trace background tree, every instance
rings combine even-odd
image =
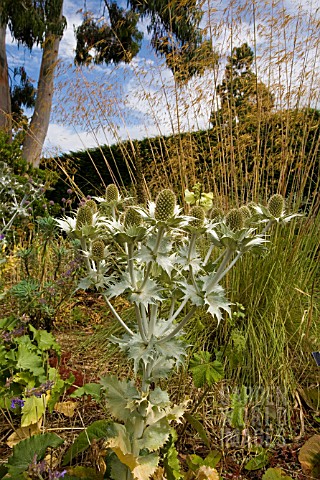
[[[151,44],[157,54],[165,56],[168,67],[172,70],[178,80],[186,80],[196,73],[200,73],[215,60],[211,44],[203,39],[203,35],[199,26],[202,16],[202,12],[195,0],[187,3],[183,2],[164,2],[160,0],[149,0],[142,2],[135,0],[128,0],[128,11],[120,7],[113,1],[104,0],[105,6],[102,17],[96,18],[87,12],[84,13],[84,21],[76,30],[77,47],[75,61],[79,64],[98,63],[116,63],[124,62],[129,63],[134,56],[139,52],[143,35],[137,28],[138,19],[148,19],[148,32],[152,34]]]
[[[225,123],[226,119],[230,119],[234,122],[240,122],[246,118],[246,121],[256,119],[258,113],[262,113],[271,110],[273,106],[273,96],[267,87],[263,82],[259,81],[256,74],[253,70],[254,58],[254,52],[246,42],[239,47],[233,48],[231,55],[227,57],[227,63],[225,69],[225,74],[222,81],[217,87],[216,93],[219,99],[220,105],[218,111],[219,120]],[[217,115],[214,111],[211,118],[213,123],[217,123]]]
[[[35,167],[39,166],[42,148],[48,129],[52,104],[54,71],[58,58],[59,44],[66,24],[62,14],[63,0],[14,0],[2,0],[0,10],[0,87],[1,91],[0,108],[0,128],[10,134],[12,130],[11,116],[12,110],[10,94],[10,87],[8,66],[5,47],[5,38],[6,26],[10,31],[13,39],[30,50],[36,45],[42,45],[42,58],[32,119],[26,130],[22,153],[25,160]],[[29,98],[22,100],[22,89],[14,91],[16,103],[19,96],[20,105],[30,106]],[[23,89],[24,93],[31,92],[30,85],[24,84]]]

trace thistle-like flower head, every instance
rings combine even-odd
[[[189,226],[195,229],[199,229],[203,227],[205,219],[205,213],[204,209],[200,206],[193,206],[190,211],[190,216],[195,218],[189,222]]]
[[[93,213],[96,213],[97,211],[97,206],[96,202],[92,199],[91,199],[87,201],[85,205],[90,207]]]
[[[119,193],[119,191],[116,185],[114,184],[109,184],[106,189],[106,199],[108,203],[113,203],[118,201],[120,196]]]
[[[104,240],[97,238],[99,239],[94,240],[92,244],[91,251],[91,253],[93,260],[98,261],[100,261],[104,259],[104,255],[105,245],[103,241]]]
[[[219,207],[214,207],[210,210],[209,215],[210,219],[213,220],[220,220],[222,219],[224,215],[223,210]]]
[[[284,212],[285,202],[283,196],[280,194],[275,194],[270,197],[270,198],[268,202],[268,209],[271,215],[276,218],[280,218],[283,216]]]
[[[176,197],[172,190],[168,189],[163,189],[158,195],[155,205],[155,219],[159,221],[164,221],[164,222],[174,215],[175,208],[176,204]]]
[[[91,207],[86,204],[87,205],[80,206],[77,213],[76,220],[76,229],[80,231],[82,227],[86,225],[92,225],[93,221],[93,213]]]
[[[124,222],[125,229],[126,228],[133,226],[139,226],[142,222],[142,218],[140,214],[135,208],[131,207],[129,207],[125,213]]]
[[[226,216],[226,225],[233,231],[241,230],[243,227],[244,222],[243,220],[243,216],[240,210],[235,208],[229,211]]]

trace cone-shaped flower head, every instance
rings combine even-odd
[[[201,228],[204,224],[205,217],[205,213],[204,209],[200,206],[193,206],[190,211],[190,216],[195,217],[194,219],[190,221],[189,226],[196,228]]]
[[[174,215],[174,212],[176,204],[176,198],[174,193],[169,189],[165,189],[159,193],[156,200],[155,209],[155,219],[159,221],[165,221]]]
[[[140,225],[142,221],[142,217],[141,216],[133,207],[129,207],[126,212],[125,214],[124,221],[124,226],[127,228],[133,226],[138,226]]]
[[[247,220],[251,217],[251,211],[249,207],[244,205],[239,208],[241,209],[239,209],[243,217],[243,221],[245,222]]]
[[[226,223],[229,228],[234,231],[240,230],[243,226],[243,217],[241,211],[238,209],[231,209],[226,216]]]
[[[87,201],[85,205],[90,207],[93,213],[96,213],[97,211],[97,206],[96,202],[92,199],[91,199]]]
[[[252,215],[256,213],[255,206],[256,208],[256,203],[252,201],[247,204],[247,208],[250,210],[251,214]]]
[[[268,209],[271,215],[275,217],[275,218],[279,218],[283,215],[284,209],[284,199],[281,194],[275,194],[270,197],[268,204]]]
[[[102,239],[96,239],[92,244],[91,252],[92,254],[92,258],[97,261],[102,260],[103,260],[104,256],[104,253],[105,245]]]
[[[116,185],[114,184],[109,184],[106,189],[106,199],[108,203],[110,203],[115,202],[119,200],[119,191]]]
[[[215,207],[211,209],[209,215],[212,220],[215,220],[222,219],[224,215],[223,212],[223,210],[219,207]]]
[[[93,221],[93,213],[91,208],[86,203],[86,205],[79,207],[77,214],[76,221],[76,229],[79,230],[85,225],[92,225]]]

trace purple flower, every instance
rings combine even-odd
[[[66,203],[66,199],[63,197],[61,200],[62,203]]]
[[[57,470],[53,471],[50,469],[49,468],[48,475],[48,479],[51,480],[56,480],[64,477],[67,472],[68,471],[64,470],[61,472],[55,471]]]
[[[67,194],[70,195],[73,193],[73,190],[69,188],[67,191]]]
[[[1,241],[5,239],[5,235],[4,234],[0,234],[0,241]]]
[[[90,200],[92,197],[89,195],[87,195],[87,199]]]
[[[22,407],[24,406],[24,400],[17,397],[11,400],[11,405],[10,405],[12,409],[15,409],[17,406]]]
[[[49,203],[49,205],[53,206],[55,203],[53,200],[50,200]]]

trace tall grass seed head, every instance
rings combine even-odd
[[[129,207],[126,212],[125,215],[124,220],[124,224],[125,228],[128,228],[134,226],[139,226],[142,222],[142,218],[140,214],[132,207]]]
[[[96,213],[98,209],[96,202],[92,199],[89,199],[86,203],[85,205],[89,206],[91,209],[93,213]]]
[[[276,218],[280,218],[283,215],[284,209],[285,204],[283,196],[280,194],[275,194],[270,197],[270,198],[268,202],[268,209],[271,215]]]
[[[176,204],[176,198],[174,193],[169,189],[164,189],[159,193],[155,203],[155,219],[159,221],[165,221],[174,215],[174,212]]]
[[[84,205],[79,207],[77,214],[76,221],[76,229],[79,230],[85,225],[92,225],[93,223],[93,213],[91,208],[87,205]]]
[[[226,223],[229,228],[234,231],[235,231],[239,230],[243,228],[243,216],[240,210],[235,208],[229,211],[226,216]]]
[[[119,199],[119,191],[116,185],[114,184],[109,184],[106,189],[106,199],[108,203],[117,202]]]
[[[190,216],[195,218],[189,222],[189,226],[193,227],[194,228],[199,228],[203,227],[205,219],[205,213],[204,209],[200,206],[193,206],[190,211]]]
[[[102,239],[96,239],[92,244],[91,250],[92,258],[97,261],[103,260],[104,256],[104,253],[105,245]]]

